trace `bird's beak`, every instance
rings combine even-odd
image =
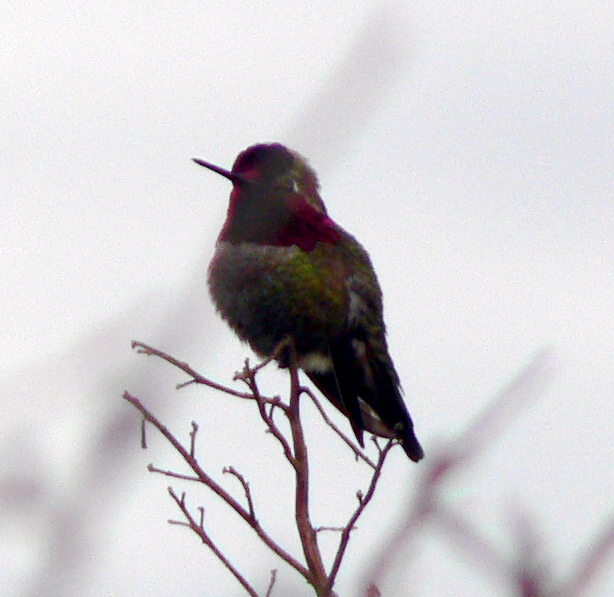
[[[233,184],[238,183],[245,183],[246,179],[240,175],[210,163],[197,158],[193,158],[193,161],[198,164],[223,176],[231,181]]]

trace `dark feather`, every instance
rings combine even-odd
[[[330,348],[333,370],[325,373],[306,371],[307,375],[324,396],[348,418],[358,442],[364,448],[363,431],[374,431],[366,421],[361,408],[360,399],[370,407],[389,431],[390,435],[399,438],[404,449],[410,459],[417,462],[424,456],[423,451],[413,431],[413,423],[402,397],[397,376],[391,365],[371,354],[368,359],[362,359],[356,354],[351,335],[348,333],[337,340]]]

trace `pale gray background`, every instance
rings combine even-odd
[[[494,394],[542,347],[549,347],[555,371],[547,388],[472,471],[451,488],[447,500],[477,523],[490,540],[513,553],[513,511],[528,512],[540,533],[546,555],[561,573],[585,550],[611,513],[614,493],[612,443],[614,372],[614,208],[613,196],[614,8],[609,3],[513,2],[242,2],[72,4],[3,2],[0,44],[1,109],[0,236],[2,265],[0,371],[2,378],[0,434],[0,582],[11,595],[240,595],[237,585],[188,531],[164,523],[176,513],[166,493],[167,480],[146,474],[147,462],[170,466],[176,461],[152,432],[149,452],[138,448],[138,418],[119,397],[125,387],[144,397],[185,438],[191,418],[201,422],[206,459],[215,471],[231,463],[250,476],[260,507],[280,538],[295,542],[283,500],[290,497],[289,476],[266,477],[266,466],[279,452],[254,421],[251,407],[191,389],[175,394],[173,384],[184,379],[165,365],[130,353],[132,337],[163,347],[220,381],[227,380],[249,352],[216,317],[205,286],[206,267],[225,214],[229,183],[189,161],[194,155],[230,168],[236,154],[251,143],[278,140],[305,154],[318,172],[330,215],[359,238],[370,251],[384,290],[390,345],[427,455],[460,432]],[[425,536],[423,551],[383,587],[386,595],[507,595],[438,535]],[[337,584],[341,596],[356,594],[363,570],[410,499],[420,470],[395,449],[378,496],[361,525]],[[306,408],[315,468],[322,473],[314,488],[316,523],[340,524],[365,476]],[[278,560],[260,552],[251,536],[227,522],[228,510],[209,504],[207,518],[226,546],[242,546],[234,558],[261,592]],[[614,574],[605,570],[590,594],[606,596],[614,592]],[[301,582],[286,571],[279,584],[295,595],[309,594]],[[270,392],[283,391],[285,378],[270,374]],[[194,486],[189,495],[195,505],[205,501]]]

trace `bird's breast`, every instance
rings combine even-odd
[[[223,240],[218,245],[209,269],[209,288],[216,307],[241,338],[249,342],[253,349],[261,355],[271,354],[281,340],[289,336],[295,339],[299,352],[308,352],[324,348],[346,326],[349,299],[347,294],[343,264],[335,258],[334,248],[323,243],[308,253],[294,245],[285,247],[246,243],[234,244]]]

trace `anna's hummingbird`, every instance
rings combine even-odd
[[[354,238],[329,217],[318,191],[319,183],[315,173],[300,155],[280,144],[258,144],[240,153],[230,171],[198,159],[195,162],[229,179],[233,185],[227,217],[218,239],[215,253],[209,268],[209,288],[217,309],[241,339],[247,342],[261,358],[275,355],[281,366],[288,366],[288,354],[275,354],[282,341],[291,339],[295,347],[297,363],[321,392],[348,418],[359,443],[363,446],[363,430],[385,437],[398,437],[410,459],[416,462],[423,458],[423,451],[414,433],[412,421],[401,395],[400,382],[387,348],[381,291],[368,254]]]

